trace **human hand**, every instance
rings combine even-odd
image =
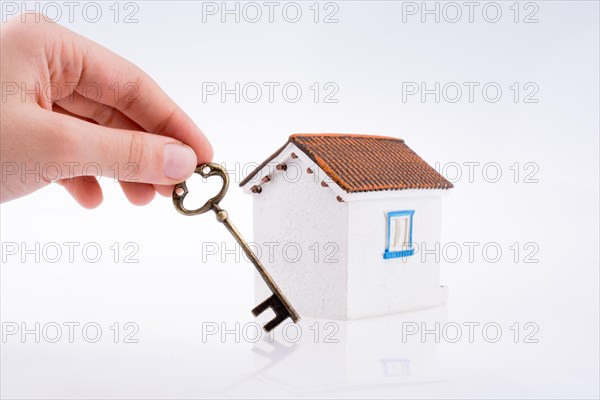
[[[56,180],[84,207],[93,208],[102,203],[102,191],[94,175],[116,177],[129,201],[137,205],[147,204],[153,199],[156,191],[167,196],[172,194],[173,185],[189,178],[198,164],[212,161],[212,148],[206,137],[192,121],[160,88],[150,77],[133,64],[99,45],[55,23],[48,22],[39,15],[28,15],[24,23],[18,16],[0,27],[2,99],[0,106],[0,157],[2,165],[2,180],[0,188],[0,203],[30,194]]]

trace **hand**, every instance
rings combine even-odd
[[[189,178],[198,164],[212,161],[212,148],[205,136],[186,114],[170,99],[150,77],[133,64],[95,43],[38,15],[28,15],[24,23],[18,16],[2,26],[0,32],[2,99],[0,106],[0,157],[2,165],[1,202],[25,196],[57,180],[83,207],[92,208],[102,203],[102,191],[94,175],[116,177],[129,201],[137,205],[149,204],[157,191],[164,195],[172,195],[173,185]]]

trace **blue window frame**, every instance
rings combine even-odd
[[[414,255],[414,249],[412,239],[413,217],[415,210],[403,210],[401,211],[387,212],[387,246],[383,255],[384,259],[406,257]]]

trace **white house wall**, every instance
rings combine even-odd
[[[301,316],[315,316],[337,318],[345,318],[347,311],[347,258],[348,204],[337,202],[335,193],[328,187],[322,187],[315,179],[315,174],[306,173],[307,164],[298,158],[292,161],[301,165],[302,173],[297,181],[292,167],[287,171],[275,171],[271,177],[271,181],[263,184],[261,193],[252,195],[254,211],[254,239],[261,247],[261,260]],[[261,301],[269,295],[268,289],[257,276],[257,300]],[[272,258],[270,258],[267,249],[267,242],[276,242]],[[301,256],[297,257],[295,251],[301,248]],[[321,263],[326,257],[331,263]]]
[[[390,197],[373,200],[349,202],[348,285],[348,318],[357,318],[418,309],[444,304],[446,297],[446,289],[439,286],[439,265],[435,259],[435,255],[427,255],[423,263],[421,250],[424,244],[430,249],[434,249],[436,242],[440,243],[441,219],[441,198],[435,191],[430,197]],[[384,259],[383,255],[387,244],[387,211],[414,210],[412,239],[418,246],[414,255],[401,258]],[[387,192],[389,197],[394,192]]]

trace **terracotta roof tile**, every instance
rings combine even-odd
[[[331,179],[347,192],[357,192],[410,189],[448,189],[454,186],[448,181],[406,145],[402,139],[380,136],[344,134],[295,134],[290,136],[288,143],[293,143],[321,168]],[[240,187],[247,183],[265,165],[283,150],[285,145],[241,182]]]

